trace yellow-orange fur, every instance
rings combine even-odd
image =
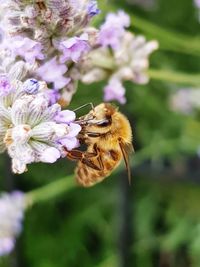
[[[121,113],[112,105],[108,103],[102,103],[94,108],[89,114],[84,117],[85,121],[86,120],[91,117],[95,118],[89,121],[83,128],[81,132],[80,137],[84,142],[87,146],[87,153],[94,153],[96,150],[96,155],[90,158],[90,160],[101,169],[95,169],[80,161],[78,163],[76,170],[76,178],[79,184],[83,186],[88,187],[93,185],[101,181],[106,177],[118,166],[122,159],[128,157],[128,154],[132,148],[132,132],[130,124],[127,118]],[[100,134],[96,137],[91,137],[89,133],[95,133]],[[100,123],[105,121],[105,124]],[[106,121],[109,123],[106,126]]]

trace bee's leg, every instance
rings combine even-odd
[[[98,137],[102,136],[102,133],[92,132],[86,132],[86,135],[89,137]]]
[[[67,155],[66,155],[69,159],[74,160],[80,160],[86,157],[87,158],[91,158],[97,156],[96,151],[95,153],[89,152],[85,152],[77,150],[70,150],[72,151],[67,151]]]
[[[80,144],[84,144],[85,143],[85,139],[86,140],[89,138],[96,138],[102,136],[102,135],[101,133],[91,132],[84,132],[84,134],[80,133],[78,136],[78,137]]]
[[[84,152],[77,150],[73,150],[71,151],[67,151],[67,156],[66,154],[67,158],[68,158],[72,160],[79,160],[86,165],[94,169],[100,171],[101,169],[92,161],[92,157],[93,158],[97,156],[96,151],[95,153],[89,152]]]

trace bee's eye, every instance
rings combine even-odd
[[[110,125],[111,123],[111,119],[106,119],[104,120],[103,120],[97,123],[98,126],[101,127],[106,127]]]

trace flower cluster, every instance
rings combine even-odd
[[[93,32],[87,32],[86,28],[92,18],[100,12],[98,8],[96,0],[64,0],[60,1],[56,0],[36,1],[18,1],[10,0],[5,3],[1,4],[0,10],[3,14],[1,22],[4,38],[1,47],[10,51],[13,57],[20,58],[31,64],[36,64],[34,76],[45,81],[50,84],[52,83],[57,97],[56,99],[60,97],[60,91],[62,89],[61,93],[67,91],[71,93],[65,94],[65,104],[69,103],[73,94],[76,89],[75,83],[73,81],[73,77],[70,73],[69,66],[74,63],[78,63],[82,56],[90,50]]]
[[[157,41],[153,41],[147,42],[143,36],[136,36],[130,32],[129,32],[124,29],[130,25],[130,17],[122,11],[120,11],[116,14],[109,14],[106,18],[105,23],[101,26],[97,41],[97,45],[86,54],[80,68],[81,70],[81,80],[85,83],[91,83],[105,79],[108,79],[108,84],[104,89],[104,100],[107,101],[116,100],[123,104],[126,102],[125,95],[125,89],[123,86],[123,81],[128,80],[140,84],[145,84],[149,80],[147,72],[149,65],[149,55],[159,47]]]
[[[40,162],[53,163],[59,158],[65,155],[65,150],[70,150],[78,146],[78,141],[76,137],[81,129],[79,125],[73,122],[75,119],[75,113],[68,110],[61,111],[61,106],[58,104],[51,104],[51,100],[49,96],[47,87],[45,82],[30,78],[22,82],[24,75],[24,68],[25,63],[19,61],[13,65],[9,72],[0,74],[0,153],[7,149],[8,153],[12,159],[12,170],[16,173],[23,173],[27,168],[27,164],[35,162]],[[18,77],[16,71],[14,79],[12,74],[15,69],[18,69]]]
[[[148,56],[159,46],[156,41],[147,42],[143,36],[136,36],[126,30],[130,25],[130,18],[125,12],[121,11],[117,13],[109,13],[106,17],[105,22],[101,25],[99,30],[88,26],[91,20],[96,15],[100,13],[96,0],[65,0],[59,1],[55,0],[37,1],[18,1],[10,0],[3,3],[1,9],[4,9],[1,24],[6,26],[2,27],[4,30],[4,40],[1,46],[5,49],[9,50],[13,57],[22,59],[35,66],[32,76],[45,81],[53,90],[51,91],[52,101],[58,101],[64,105],[69,104],[77,88],[77,81],[81,81],[84,83],[91,83],[101,80],[108,80],[108,84],[104,89],[104,101],[116,100],[123,104],[126,101],[125,96],[125,89],[123,86],[123,81],[128,80],[138,83],[148,83],[148,78],[147,71],[149,64]]]
[[[24,194],[16,191],[10,194],[3,194],[0,198],[0,219],[1,217],[0,224],[0,256],[10,253],[13,249],[15,244],[15,238],[20,234],[22,226],[21,225],[23,218],[24,214],[25,204]]]

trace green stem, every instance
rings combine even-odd
[[[197,144],[191,140],[169,139],[150,144],[149,146],[145,147],[136,153],[130,163],[131,167],[133,168],[141,164],[145,160],[151,158],[159,158],[163,156],[167,156],[174,155],[178,151],[183,151],[183,144],[187,143],[189,147],[193,148],[194,152]],[[34,204],[52,199],[64,193],[68,192],[74,188],[76,188],[76,183],[74,178],[74,174],[66,177],[59,180],[54,181],[47,185],[41,187],[26,194],[26,198],[27,208]],[[116,174],[124,169],[124,165],[121,165],[115,172]],[[186,149],[187,151],[187,146]]]
[[[189,85],[193,86],[200,87],[200,74],[191,74],[178,72],[174,71],[166,70],[159,70],[151,69],[149,70],[148,71],[148,75],[153,79],[162,81],[166,81],[178,84],[182,84]]]
[[[132,27],[135,27],[147,34],[152,38],[154,38],[158,40],[160,44],[160,49],[170,50],[178,52],[183,52],[187,54],[200,56],[200,39],[198,38],[194,38],[190,36],[187,36],[183,34],[168,30],[165,29],[151,22],[147,21],[146,20],[135,15],[131,15],[131,23]]]
[[[163,70],[149,69],[148,72],[149,77],[152,79],[163,81],[171,82],[176,84],[180,84],[192,86],[200,87],[200,74],[191,74],[185,73],[169,70]],[[106,70],[107,71],[114,71],[116,67],[115,64],[114,59],[110,58],[101,57],[101,58],[96,55],[95,54],[95,58],[91,57],[94,66],[99,67]]]
[[[116,67],[115,61],[112,56],[108,57],[109,56],[105,57],[104,55],[100,55],[99,53],[91,53],[90,59],[92,62],[94,66],[102,68],[109,71],[112,70],[114,70]]]
[[[75,182],[74,175],[69,175],[71,176],[68,176],[59,180],[54,181],[47,185],[43,186],[38,189],[33,190],[26,194],[26,200],[27,206],[31,205],[48,200],[57,196],[65,192],[69,191],[74,188],[75,188],[76,184]]]

